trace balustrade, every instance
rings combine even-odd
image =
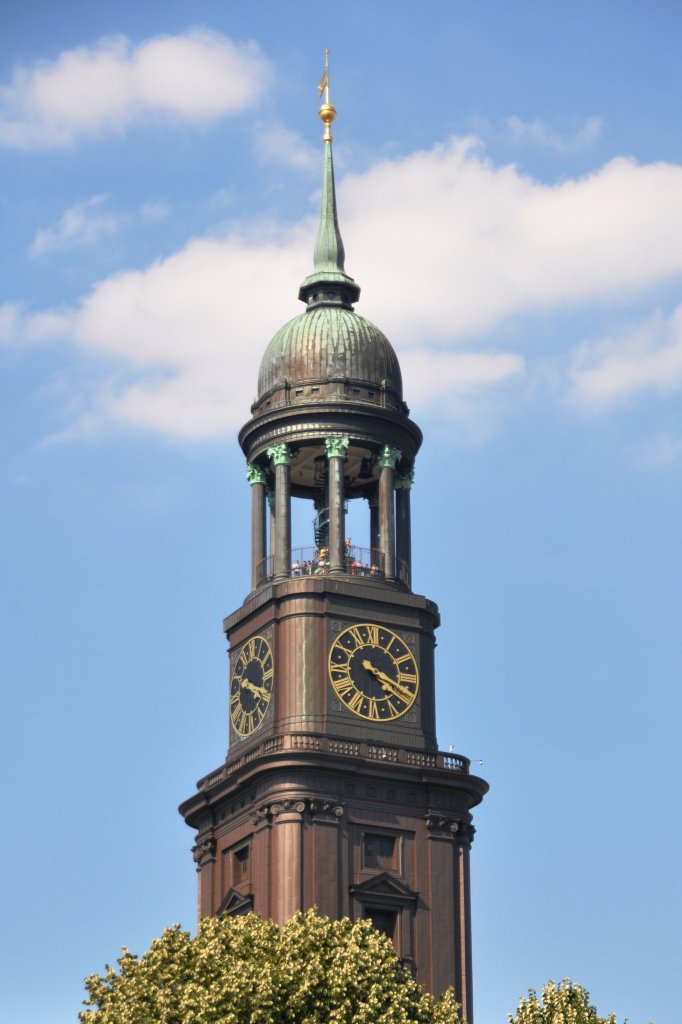
[[[291,565],[288,573],[289,577],[325,575],[333,572],[355,577],[382,579],[386,578],[384,555],[381,550],[353,545],[345,548],[344,554],[340,567],[332,566],[329,548],[302,547],[291,549]],[[260,583],[270,582],[275,576],[281,580],[282,569],[278,566],[276,571],[274,556],[268,556],[259,562],[257,568],[257,578]],[[409,574],[407,565],[398,558],[397,577],[405,586],[409,586]]]

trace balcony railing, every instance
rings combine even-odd
[[[449,752],[415,749],[343,739],[317,734],[287,734],[268,737],[245,753],[231,752],[225,765],[215,772],[203,778],[196,786],[200,790],[210,789],[227,779],[255,760],[272,755],[290,751],[294,752],[313,751],[317,753],[388,762],[425,769],[443,769],[455,774],[470,775],[470,761],[465,756]]]
[[[349,576],[379,579],[384,579],[386,575],[384,567],[385,561],[383,552],[376,549],[368,549],[352,545],[345,550],[341,572]],[[303,547],[292,549],[289,576],[293,578],[301,576],[310,576],[330,574],[331,566],[328,548]],[[258,564],[258,583],[265,583],[272,579],[274,574],[274,556],[270,555]],[[398,558],[397,563],[397,577],[408,586],[408,574],[406,564]]]

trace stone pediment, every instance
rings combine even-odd
[[[234,888],[230,888],[220,905],[218,909],[218,915],[238,916],[249,913],[253,910],[253,896],[250,894],[243,894]]]
[[[368,879],[357,885],[351,887],[351,893],[362,900],[379,897],[391,899],[397,899],[402,902],[409,901],[416,901],[418,894],[409,888],[401,881],[387,872],[383,872]]]

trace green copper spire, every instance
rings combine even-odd
[[[314,253],[314,272],[303,281],[299,291],[299,298],[312,309],[322,305],[341,305],[349,308],[359,299],[360,287],[344,271],[345,252],[338,222],[333,164],[331,124],[336,115],[336,111],[329,101],[328,50],[325,71],[319,87],[320,95],[326,90],[325,101],[320,108],[320,116],[325,125],[324,144],[322,197],[320,223]]]

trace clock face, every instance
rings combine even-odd
[[[230,693],[230,718],[234,729],[240,736],[249,736],[261,725],[271,699],[273,682],[273,659],[272,650],[267,640],[261,636],[255,636],[248,640],[242,647],[236,660],[231,678]]]
[[[389,721],[401,717],[413,704],[418,693],[419,675],[415,659],[410,649],[398,635],[384,626],[365,623],[349,627],[342,631],[332,644],[329,655],[329,674],[331,685],[343,705],[359,717],[376,722]]]

